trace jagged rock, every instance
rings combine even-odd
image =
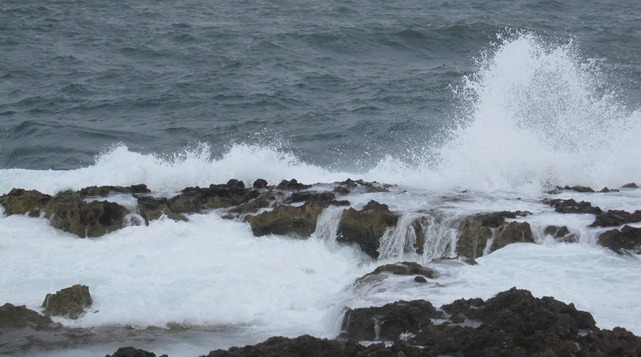
[[[457,243],[457,255],[473,259],[482,256],[486,249],[491,252],[501,248],[509,244],[517,242],[534,242],[530,227],[527,222],[506,222],[506,218],[515,218],[519,216],[529,215],[529,212],[513,212],[503,211],[501,212],[477,214],[463,218],[458,226],[460,234]],[[486,248],[488,240],[495,238],[491,247]]]
[[[167,204],[171,211],[178,213],[199,213],[205,210],[209,210],[237,206],[246,203],[260,195],[258,190],[246,189],[242,181],[234,180],[230,180],[227,184],[221,185],[212,184],[208,188],[192,187],[185,188],[180,194],[169,199]]]
[[[47,294],[42,305],[44,312],[47,316],[65,316],[71,319],[76,319],[84,313],[84,309],[92,305],[92,299],[87,286],[78,284],[71,287],[60,290],[54,294]]]
[[[398,262],[398,263],[379,266],[373,271],[355,280],[357,284],[369,283],[373,281],[381,279],[381,274],[388,274],[409,276],[414,275],[414,276],[432,279],[436,278],[437,274],[433,269],[426,267],[414,262]]]
[[[575,234],[570,232],[566,226],[560,226],[550,225],[545,228],[544,234],[549,235],[555,238],[556,240],[567,243],[574,243],[578,242],[578,236]]]
[[[36,217],[42,212],[51,198],[51,196],[42,193],[36,190],[26,190],[17,188],[13,188],[9,193],[0,197],[0,203],[4,208],[6,215],[21,214],[29,214],[29,216]]]
[[[640,187],[635,183],[633,182],[626,184],[621,187],[622,188],[632,189],[636,189]]]
[[[173,212],[169,207],[167,198],[157,198],[149,196],[141,196],[137,198],[138,206],[138,211],[141,216],[145,220],[145,224],[149,226],[149,222],[158,219],[164,215],[175,221],[188,221],[187,217],[179,213]]]
[[[9,303],[6,303],[0,307],[0,328],[7,328],[12,329],[29,327],[38,330],[43,329],[56,328],[60,325],[54,323],[49,317],[42,315],[35,311],[29,309],[24,306],[16,306]]]
[[[556,212],[570,214],[568,213],[585,214],[593,214],[597,215],[602,213],[602,210],[598,207],[594,207],[588,202],[582,201],[577,203],[574,199],[544,199],[543,202],[544,203],[554,207]]]
[[[608,210],[607,212],[599,214],[591,225],[593,227],[610,227],[619,226],[624,224],[637,222],[641,222],[641,210],[637,210],[632,213],[620,210]]]
[[[253,234],[256,236],[263,236],[269,234],[292,235],[305,238],[310,236],[315,230],[318,217],[323,210],[323,206],[314,202],[308,202],[301,206],[280,205],[271,211],[264,212],[258,215],[245,217],[252,227]]]
[[[131,347],[121,347],[112,355],[107,355],[104,357],[156,357],[155,353],[144,350]],[[162,357],[167,355],[163,355],[159,357]]]
[[[253,186],[253,187],[258,189],[262,188],[266,188],[268,184],[268,183],[266,180],[262,179],[258,179],[254,181]]]
[[[113,202],[105,201],[94,201],[87,203],[79,194],[58,195],[49,201],[45,209],[45,215],[49,220],[52,226],[61,230],[72,233],[80,237],[97,237],[116,230],[123,228],[125,224],[125,217],[128,213],[125,207]]]
[[[572,187],[565,185],[567,186],[563,187],[558,186],[553,190],[547,193],[555,194],[553,193],[558,193],[564,191],[573,191],[581,193],[592,193],[596,192],[590,187],[577,185],[578,186],[572,186]]]
[[[373,307],[348,310],[345,315],[342,326],[340,338],[347,338],[362,341],[391,341],[398,340],[401,334],[408,332],[416,332],[420,330],[425,326],[432,324],[431,319],[439,318],[443,317],[442,313],[437,311],[430,302],[423,300],[417,300],[409,302],[405,301],[400,301],[379,307]]]
[[[429,357],[433,355],[418,347],[413,347],[402,341],[396,341],[391,345],[386,345],[382,343],[372,344],[365,346],[353,340],[343,341],[332,340],[316,338],[308,335],[304,335],[296,338],[272,337],[261,343],[252,346],[238,347],[233,347],[228,350],[220,350],[212,351],[207,355],[201,357],[243,357],[276,356],[299,357],[404,357]]]
[[[283,190],[294,191],[306,189],[310,188],[313,186],[300,183],[295,179],[291,179],[290,181],[284,180],[283,180],[275,187],[278,189]]]
[[[362,251],[368,255],[376,259],[379,255],[378,249],[380,244],[379,240],[383,235],[387,229],[396,225],[398,220],[398,215],[390,211],[387,205],[371,200],[360,212],[352,208],[344,210],[339,225],[338,230],[337,241],[358,244]]]
[[[528,291],[513,288],[485,301],[478,299],[459,299],[436,310],[430,303],[422,300],[408,302],[402,301],[380,307],[349,310],[344,317],[341,337],[362,340],[398,340],[401,335],[413,346],[423,346],[423,352],[429,355],[474,356],[607,356],[616,355],[635,356],[641,353],[641,338],[617,327],[614,331],[598,330],[590,313],[576,310],[573,304],[566,304],[550,297],[536,298]]]
[[[619,230],[615,229],[602,233],[598,238],[598,243],[603,246],[608,248],[620,254],[628,252],[636,254],[641,254],[641,228],[637,228],[626,225]]]
[[[105,197],[113,193],[128,194],[136,194],[151,193],[147,186],[143,184],[133,185],[128,187],[118,186],[92,186],[83,188],[79,192],[81,196],[86,197],[92,197],[96,196]]]

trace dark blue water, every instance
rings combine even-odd
[[[595,59],[608,78],[597,90],[616,93],[622,103],[638,109],[641,77],[641,6],[635,1],[622,0],[602,2],[566,1],[373,1],[147,1],[114,2],[6,0],[0,3],[0,168],[69,169],[92,165],[95,155],[119,143],[141,153],[168,154],[203,142],[209,145],[215,157],[237,142],[277,146],[310,163],[332,168],[373,164],[385,155],[402,156],[421,147],[436,145],[465,111],[455,91],[466,77],[478,71],[477,60],[499,43],[498,36],[520,32],[534,33],[550,44],[574,43],[585,59]]]

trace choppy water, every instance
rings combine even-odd
[[[225,328],[209,338],[198,332],[189,337],[137,341],[145,348],[194,356],[218,347],[255,342],[273,334],[336,336],[342,308],[385,303],[396,299],[429,298],[436,306],[461,297],[487,297],[513,286],[530,289],[536,296],[551,295],[594,314],[600,328],[623,326],[640,335],[638,297],[641,273],[638,258],[620,257],[593,244],[598,230],[587,229],[589,219],[575,215],[558,216],[540,202],[546,189],[558,185],[618,186],[641,181],[641,6],[632,1],[494,1],[490,2],[434,1],[257,2],[173,1],[148,2],[10,1],[0,3],[0,195],[17,186],[51,193],[93,185],[147,184],[154,191],[170,194],[188,186],[204,186],[237,178],[248,184],[261,177],[272,183],[293,177],[304,183],[339,181],[351,177],[399,185],[395,192],[375,197],[397,211],[440,210],[454,216],[493,210],[529,210],[539,245],[512,245],[480,259],[478,266],[436,265],[444,272],[442,286],[419,288],[394,280],[356,291],[350,283],[383,262],[367,261],[357,250],[331,243],[331,213],[312,239],[301,242],[278,236],[255,239],[246,223],[222,220],[217,213],[191,216],[189,223],[168,221],[127,228],[96,240],[82,240],[50,228],[43,219],[0,215],[0,303],[9,302],[38,309],[44,295],[79,282],[89,285],[94,297],[94,311],[78,321],[60,321],[71,326],[162,326],[170,322]],[[639,192],[630,190],[614,194],[574,195],[608,209],[641,210]],[[545,224],[563,224],[582,236],[579,245],[551,243],[541,232]],[[405,256],[394,252],[392,244],[383,261],[414,260],[429,265],[433,256]],[[113,353],[114,345],[81,347],[77,355]],[[350,197],[358,205],[373,197]],[[465,191],[465,199],[449,200]]]

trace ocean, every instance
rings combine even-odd
[[[133,225],[96,239],[82,239],[50,227],[45,218],[0,215],[0,300],[38,310],[45,295],[75,284],[89,285],[95,303],[80,320],[55,319],[66,326],[92,328],[129,325],[137,333],[108,342],[47,351],[29,351],[29,355],[105,355],[126,344],[173,356],[195,356],[215,349],[260,342],[273,335],[337,337],[345,308],[375,306],[402,299],[427,299],[437,306],[462,298],[488,298],[513,286],[530,290],[536,297],[551,296],[592,313],[601,329],[621,326],[641,336],[641,260],[638,255],[622,256],[595,244],[601,228],[589,228],[593,215],[558,214],[542,201],[555,186],[578,185],[615,189],[641,180],[641,8],[635,1],[399,1],[214,1],[200,0],[112,2],[5,0],[0,3],[0,196],[14,188],[35,189],[48,194],[95,185],[147,185],[154,193],[170,196],[189,186],[205,187],[237,178],[249,186],[259,177],[274,185],[285,178],[321,186],[349,178],[391,184],[390,191],[345,196],[357,208],[374,198],[404,216],[421,212],[442,218],[429,235],[425,254],[407,254],[392,241],[375,261],[353,247],[335,242],[339,210],[326,209],[309,240],[276,235],[255,238],[247,222],[223,219],[221,211],[190,215],[188,223],[162,219],[145,225]],[[457,256],[451,248],[458,237],[446,223],[472,213],[524,209],[538,244],[513,244],[477,259],[478,265],[438,259]],[[407,284],[401,277],[387,279],[379,285],[356,288],[353,282],[383,263],[413,260],[441,272],[437,284]],[[623,189],[608,193],[563,192],[554,196],[588,201],[604,209],[641,210],[641,189]],[[579,236],[577,244],[559,243],[543,232],[549,224],[564,225]]]

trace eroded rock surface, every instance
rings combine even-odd
[[[628,253],[641,254],[641,228],[637,228],[626,225],[619,230],[615,229],[602,233],[598,238],[598,243],[603,246],[608,248],[620,254]]]
[[[360,210],[356,210],[352,208],[344,210],[338,229],[337,241],[357,244],[363,252],[375,259],[379,257],[379,251],[380,239],[387,229],[396,226],[399,218],[397,214],[390,211],[387,205],[372,200],[364,207]]]
[[[507,217],[513,219],[520,216],[525,216],[529,214],[528,212],[504,212],[485,213],[468,216],[461,220],[458,226],[459,234],[459,238],[457,242],[457,254],[470,259],[474,259],[483,255],[485,251],[490,252],[494,251],[512,243],[520,242],[535,243],[529,223],[525,222],[506,222]],[[491,246],[488,247],[488,242],[492,242]]]
[[[71,287],[60,290],[54,294],[47,294],[42,305],[45,314],[49,316],[64,316],[72,319],[76,319],[82,315],[87,307],[92,306],[92,299],[87,286],[78,284]]]

